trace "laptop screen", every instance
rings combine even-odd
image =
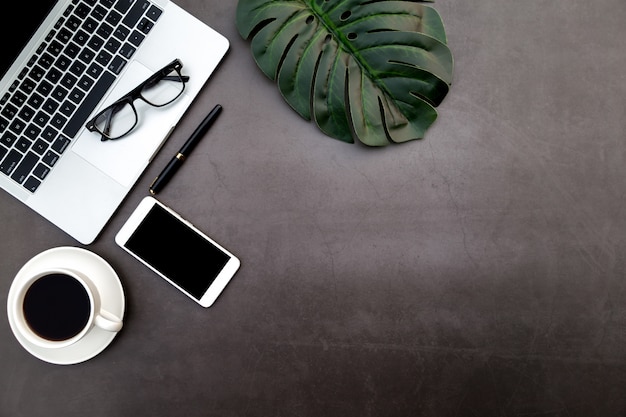
[[[0,75],[3,76],[15,60],[29,40],[54,6],[60,0],[37,0],[37,2],[25,1],[19,1],[11,3],[12,12],[10,13],[11,19],[15,19],[15,25],[0,25],[0,39],[4,39],[0,61]]]

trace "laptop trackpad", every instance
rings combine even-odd
[[[182,116],[185,110],[189,105],[189,97],[184,94],[174,102],[164,107],[157,108],[147,104],[140,99],[134,102],[138,117],[137,124],[131,133],[117,140],[101,141],[99,134],[84,130],[76,139],[72,151],[77,154],[124,186],[132,186],[144,170],[158,149]],[[130,62],[128,70],[114,89],[94,113],[118,99],[151,75],[154,72],[137,62]]]

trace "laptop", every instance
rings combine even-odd
[[[3,41],[0,75],[0,187],[7,193],[0,198],[13,196],[84,245],[94,242],[100,233],[228,51],[229,43],[226,38],[169,0],[39,0],[35,2],[13,2],[10,18],[13,23],[0,29]],[[103,141],[100,135],[86,128],[86,122],[101,110],[128,92],[175,59],[182,63],[181,73],[186,79],[182,95],[163,107],[153,107],[139,100],[134,101],[138,124],[124,138]]]

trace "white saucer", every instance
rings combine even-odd
[[[15,296],[16,284],[30,276],[31,271],[57,267],[62,267],[82,272],[91,278],[99,291],[102,301],[102,307],[123,320],[125,309],[125,300],[123,288],[119,278],[114,270],[104,259],[92,252],[78,247],[57,247],[45,251],[30,259],[20,270],[15,277],[8,294],[8,306]],[[80,340],[74,344],[64,348],[46,348],[37,346],[29,342],[16,330],[13,315],[10,308],[7,308],[9,323],[16,338],[25,349],[37,358],[50,363],[64,365],[80,363],[92,358],[104,350],[113,340],[118,332],[111,332],[95,327]]]

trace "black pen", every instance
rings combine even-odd
[[[195,130],[179,151],[170,161],[159,175],[155,179],[150,186],[149,191],[153,195],[159,192],[171,178],[193,149],[206,133],[222,110],[222,106],[217,104]]]

